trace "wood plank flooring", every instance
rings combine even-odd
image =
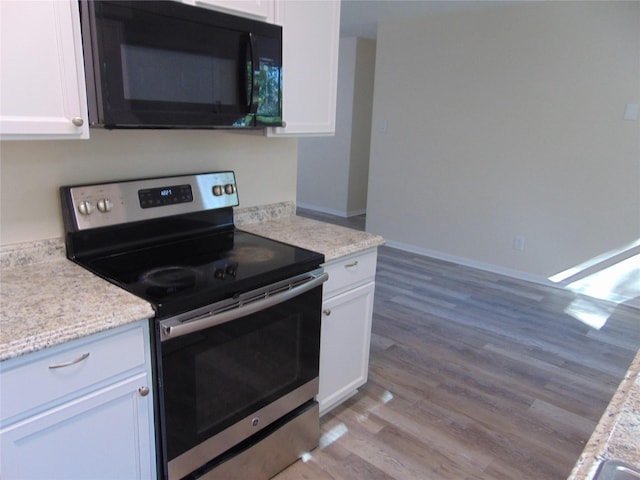
[[[278,480],[401,479],[566,479],[640,345],[640,310],[590,298],[552,287],[546,287],[382,246],[379,251],[368,383],[354,397],[321,418],[321,446],[274,478]],[[574,317],[587,315],[607,317],[604,326],[598,331]]]

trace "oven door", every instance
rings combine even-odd
[[[161,341],[158,354],[161,379],[159,383],[165,456],[164,466],[167,470],[169,479],[180,478],[199,468],[310,400],[318,393],[318,386],[322,285],[328,276],[320,270],[243,295],[239,298],[217,304],[205,310],[221,310],[217,313],[195,312],[196,318],[189,321],[175,318],[159,322],[158,336]]]

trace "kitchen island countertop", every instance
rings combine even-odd
[[[592,480],[599,466],[604,460],[617,460],[639,468],[640,464],[640,350],[635,357],[585,447],[567,480]]]

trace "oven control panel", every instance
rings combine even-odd
[[[166,177],[97,184],[62,187],[63,207],[71,217],[77,231],[169,216],[206,210],[238,206],[239,202],[234,172],[229,171],[170,177]]]
[[[180,185],[158,187],[154,188],[142,189],[138,191],[139,202],[141,208],[151,208],[160,207],[168,205],[173,205],[181,203],[188,203],[193,201],[193,192],[190,184]],[[212,188],[217,188],[217,185]]]

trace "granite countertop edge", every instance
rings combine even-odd
[[[592,480],[601,464],[607,460],[616,460],[640,468],[640,350],[636,355],[584,448],[567,480]]]
[[[153,317],[154,313],[149,303],[96,276],[66,258],[63,238],[55,238],[0,246],[0,362],[15,358],[130,323]],[[236,226],[240,229],[323,253],[327,261],[383,244],[383,238],[367,233],[295,216],[295,205],[290,201],[260,207],[238,208],[234,210]]]
[[[26,244],[0,248],[2,259],[0,279],[0,362],[15,358],[137,321],[147,319],[155,315],[150,304],[105,281],[60,255],[60,244],[64,248],[61,240],[54,239],[44,242],[36,242],[31,252]],[[52,249],[42,249],[43,243]]]
[[[293,215],[254,223],[244,223],[237,225],[239,229],[275,240],[291,244],[321,253],[325,256],[325,263],[336,259],[372,248],[376,248],[384,244],[385,240],[381,236],[353,229]]]

